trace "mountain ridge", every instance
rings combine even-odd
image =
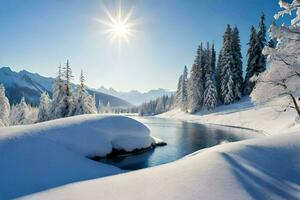
[[[164,95],[168,95],[169,96],[173,94],[175,92],[161,88],[155,89],[150,90],[146,92],[141,92],[137,90],[131,90],[127,92],[118,91],[112,88],[105,88],[104,86],[100,86],[97,90],[97,91],[115,96],[123,99],[135,105],[139,105],[148,101],[153,100]]]
[[[6,89],[6,94],[11,104],[15,104],[19,102],[22,97],[24,96],[27,102],[34,105],[38,105],[40,96],[43,91],[47,91],[51,97],[52,95],[52,86],[54,78],[50,77],[46,77],[41,75],[37,73],[33,73],[26,70],[22,70],[18,72],[14,71],[9,67],[0,67],[0,84],[3,84]],[[105,105],[109,102],[112,107],[127,107],[132,106],[132,104],[118,97],[100,92],[90,88],[87,89],[91,95],[95,94],[96,99],[96,103],[98,106],[99,99]],[[76,84],[72,84],[72,88],[75,88]]]

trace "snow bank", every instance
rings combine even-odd
[[[285,112],[278,112],[278,110],[281,110],[280,105],[281,105],[280,100],[270,102],[260,106],[255,106],[251,103],[250,98],[243,98],[241,101],[230,105],[223,105],[218,107],[212,111],[202,111],[194,114],[190,114],[177,110],[172,110],[168,112],[158,115],[158,117],[176,119],[199,123],[207,123],[241,127],[248,128],[264,132],[270,134],[275,134],[285,132],[286,129],[291,127],[295,125],[295,120],[297,113],[293,109],[289,109]]]
[[[122,172],[120,169],[110,166],[89,160],[86,156],[103,156],[111,152],[113,148],[129,151],[139,148],[145,148],[151,146],[154,141],[150,136],[150,132],[148,128],[141,123],[128,117],[120,116],[88,115],[79,116],[56,120],[30,125],[0,128],[0,199],[13,198],[69,183],[89,179],[97,178]]]
[[[299,169],[300,157],[300,128],[295,132],[278,135],[266,136],[261,138],[226,144],[217,146],[197,152],[180,160],[160,166],[104,178],[79,182],[29,196],[24,199],[111,199],[145,200],[162,199],[166,200],[223,199],[290,199],[295,200],[300,198],[300,173]]]

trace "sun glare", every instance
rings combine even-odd
[[[117,41],[120,46],[122,42],[124,42],[129,43],[129,39],[133,36],[135,32],[133,28],[137,25],[136,24],[131,18],[132,14],[132,10],[126,14],[123,14],[121,6],[119,6],[119,7],[115,15],[114,15],[107,9],[105,9],[106,17],[108,19],[102,20],[97,20],[100,21],[104,26],[105,24],[105,29],[104,33],[108,36],[111,41],[113,42]]]

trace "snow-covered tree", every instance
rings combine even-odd
[[[229,24],[227,27],[223,37],[223,46],[221,51],[222,55],[219,61],[220,73],[220,98],[222,102],[222,103],[227,104],[233,103],[235,100],[235,91],[234,78],[234,74],[232,71],[235,65],[232,51],[231,40],[231,34],[232,30]]]
[[[63,108],[61,105],[61,103],[63,99],[66,94],[66,92],[64,88],[64,83],[62,75],[61,66],[59,66],[58,70],[58,74],[54,81],[53,85],[52,94],[52,99],[49,112],[49,118],[51,119],[55,119],[63,117]]]
[[[183,73],[180,77],[178,83],[176,95],[176,106],[180,108],[181,110],[185,112],[187,111],[188,103],[188,80],[187,76],[188,76],[187,68],[185,65]]]
[[[213,56],[214,57],[213,53],[214,51],[213,46],[211,50],[208,42],[206,52],[206,56],[205,75],[205,88],[204,93],[203,106],[210,110],[215,108],[217,103],[217,92],[214,79],[214,60]]]
[[[263,14],[260,19],[259,26],[257,33],[254,27],[251,28],[251,32],[250,36],[248,54],[247,52],[248,57],[247,70],[245,80],[244,90],[244,94],[249,95],[252,91],[255,85],[254,79],[251,78],[254,76],[258,76],[258,75],[266,70],[266,57],[263,53],[263,50],[266,45],[266,28],[264,22],[265,18]]]
[[[237,27],[235,27],[232,32],[231,41],[232,49],[234,64],[232,71],[233,72],[234,90],[234,94],[236,99],[238,100],[240,99],[242,95],[243,83],[243,67],[242,58],[240,41],[239,32]]]
[[[109,101],[108,101],[105,107],[105,112],[107,113],[111,113],[112,111],[111,106]]]
[[[9,124],[10,107],[9,101],[7,97],[5,95],[5,89],[3,85],[4,84],[0,84],[0,126],[8,126]]]
[[[83,74],[83,71],[81,71],[80,79],[80,83],[77,87],[76,93],[73,98],[74,104],[74,109],[71,111],[74,112],[70,115],[92,114],[98,113],[97,112],[97,111],[94,98],[93,96],[89,94],[84,83],[85,82],[85,78]]]
[[[73,111],[74,107],[75,108],[73,96],[71,90],[71,81],[73,78],[72,72],[69,61],[68,59],[65,66],[63,69],[63,74],[64,82],[63,89],[65,94],[61,102],[60,103],[62,113],[62,117],[67,117],[72,115]]]
[[[103,102],[99,99],[98,104],[98,109],[97,107],[98,113],[104,113],[104,106]]]
[[[165,95],[163,96],[158,98],[142,104],[138,109],[141,116],[154,115],[162,113],[168,111],[172,106],[174,100],[174,96],[173,95],[169,96]]]
[[[265,17],[263,13],[260,18],[259,24],[259,28],[257,33],[258,45],[257,43],[258,53],[258,58],[257,62],[256,71],[260,73],[266,70],[266,57],[263,53],[263,50],[266,45],[266,27],[264,21],[265,21]]]
[[[255,73],[255,67],[257,60],[257,50],[256,46],[257,42],[257,35],[256,30],[254,26],[252,26],[251,29],[250,38],[248,44],[249,46],[247,54],[248,58],[247,65],[245,81],[244,86],[244,93],[245,95],[249,95],[252,91],[254,86],[254,82],[251,81],[251,76],[252,78]]]
[[[24,97],[22,97],[20,103],[12,107],[11,114],[10,118],[12,126],[13,125],[21,125],[28,124],[29,109],[27,105]]]
[[[38,113],[39,109],[36,107],[29,104],[27,104],[28,109],[27,122],[25,123],[30,124],[32,124],[37,122],[38,120]]]
[[[268,56],[268,60],[271,67],[261,74],[256,79],[257,83],[254,90],[251,95],[251,98],[256,102],[264,102],[279,97],[287,97],[288,101],[283,101],[281,105],[285,108],[294,108],[299,116],[300,116],[299,106],[297,100],[300,94],[300,47],[299,49],[300,41],[300,29],[299,25],[300,13],[300,4],[299,0],[293,0],[292,3],[287,3],[283,1],[279,1],[279,5],[284,9],[276,14],[275,18],[279,17],[296,10],[296,16],[291,21],[292,26],[288,27],[285,25],[277,26],[273,23],[270,28],[269,31],[270,38],[278,40],[276,47],[274,48],[267,46],[264,49],[263,53]]]
[[[204,85],[203,80],[203,73],[202,69],[203,65],[203,49],[202,44],[198,47],[195,60],[193,65],[191,69],[190,76],[188,83],[188,108],[191,113],[198,111],[201,109],[203,102]]]
[[[206,88],[204,92],[204,106],[209,110],[214,109],[216,107],[217,103],[217,91],[214,83],[211,77],[209,75],[206,80]]]
[[[41,95],[40,100],[40,104],[39,104],[37,121],[40,122],[41,122],[49,120],[49,111],[50,101],[49,96],[47,92],[43,92]]]

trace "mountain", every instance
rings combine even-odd
[[[110,88],[108,89],[102,86],[97,90],[100,92],[115,96],[123,99],[135,105],[139,105],[145,102],[155,99],[164,95],[169,95],[173,94],[173,92],[168,90],[159,88],[160,89],[154,89],[147,92],[141,92],[134,90],[127,92],[123,92],[117,91],[112,88]]]
[[[52,86],[54,78],[42,76],[36,73],[32,73],[25,70],[18,72],[13,71],[8,67],[2,67],[0,70],[0,82],[5,86],[6,90],[6,94],[11,104],[14,104],[19,102],[22,96],[25,96],[26,101],[34,105],[38,105],[40,95],[43,91],[47,91],[51,97],[52,93]],[[87,89],[91,94],[95,94],[96,100],[97,105],[100,99],[102,103],[106,105],[108,101],[112,107],[125,107],[132,106],[130,103],[120,98],[107,94],[91,89]],[[72,84],[72,88],[75,88],[75,84]]]

